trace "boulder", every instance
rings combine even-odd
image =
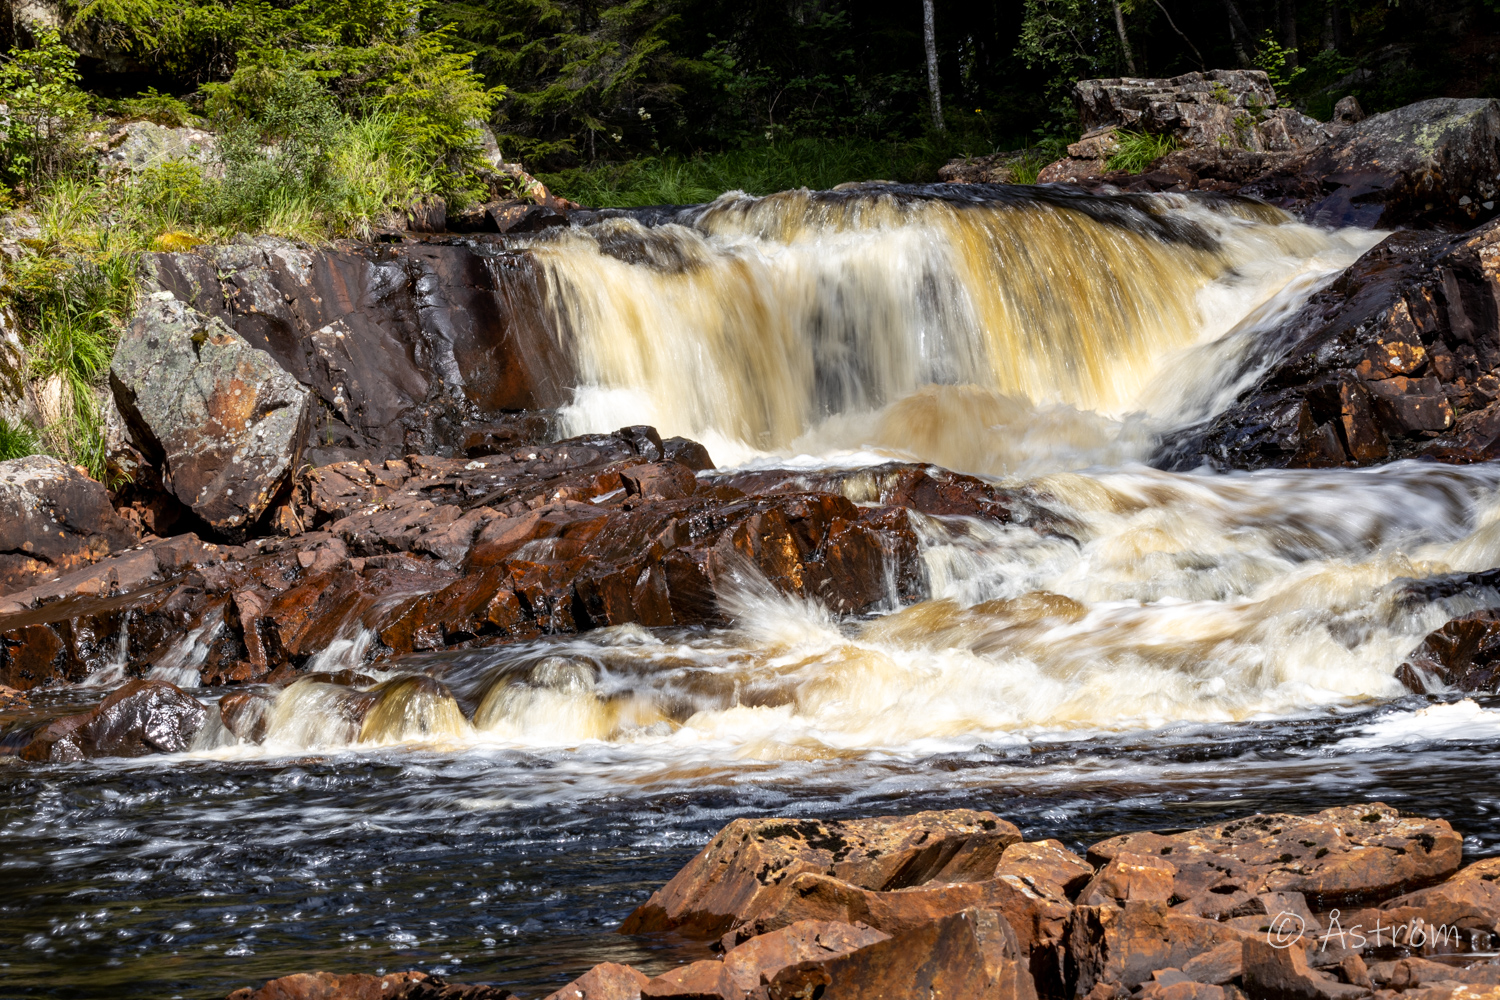
[[[595,966],[582,976],[547,996],[543,1000],[639,1000],[642,988],[651,978],[628,965],[607,962]]]
[[[1169,860],[1176,869],[1172,893],[1183,900],[1205,890],[1239,887],[1252,894],[1268,892],[1302,893],[1315,910],[1378,901],[1442,880],[1459,868],[1463,838],[1444,821],[1404,817],[1381,802],[1332,808],[1307,817],[1266,813],[1177,834],[1134,833],[1111,838],[1089,848],[1090,861],[1104,865],[1126,855],[1151,856]]]
[[[0,462],[0,594],[12,593],[41,581],[90,564],[114,550],[136,543],[136,531],[113,511],[106,488],[71,466],[51,456],[32,456]]]
[[[1446,689],[1455,689],[1471,692],[1493,692],[1500,688],[1500,612],[1490,609],[1482,609],[1452,619],[1430,633],[1398,670],[1397,676],[1409,690],[1419,694]]]
[[[242,988],[231,993],[225,1000],[513,1000],[514,994],[499,987],[449,983],[439,977],[420,972],[407,972],[378,975],[354,973],[339,975],[323,972],[290,975],[269,981],[258,988]]]
[[[1495,217],[1500,188],[1500,99],[1435,98],[1365,118],[1340,130],[1331,141],[1290,161],[1248,185],[1243,191],[1272,199],[1294,199],[1305,205],[1303,216],[1313,224],[1332,226],[1355,225],[1370,228],[1413,226],[1462,231]]]
[[[163,484],[201,519],[226,536],[241,537],[267,509],[298,466],[313,416],[311,395],[266,352],[255,348],[216,318],[207,317],[170,297],[157,297],[141,309],[117,347],[110,374],[117,404],[130,422],[144,453],[160,461]]]
[[[90,712],[63,717],[42,727],[20,751],[20,758],[33,762],[70,762],[99,757],[137,757],[155,753],[185,752],[207,719],[207,710],[195,699],[166,681],[134,680],[113,692]]]
[[[756,937],[726,952],[722,959],[696,962],[673,970],[646,983],[640,989],[641,998],[689,998],[716,997],[725,1000],[746,1000],[760,988],[767,986],[797,967],[817,966],[891,937],[878,930],[835,921],[804,920]]]
[[[1500,455],[1500,229],[1498,220],[1461,236],[1399,231],[1368,252],[1263,341],[1272,364],[1238,400],[1212,421],[1165,442],[1152,462],[1166,468],[1187,469],[1206,464],[1220,468],[1364,466],[1418,455],[1455,463],[1487,461]]]
[[[861,820],[831,821],[780,819],[740,819],[723,828],[698,855],[622,923],[621,934],[673,931],[699,938],[715,938],[760,912],[773,912],[795,878],[804,873],[826,874],[858,888],[886,892],[941,879],[946,882],[990,877],[1005,848],[1021,839],[1016,827],[986,812],[954,810]]]
[[[1022,842],[1007,847],[996,870],[997,876],[1015,875],[1031,886],[1045,886],[1055,893],[1071,899],[1077,896],[1095,875],[1094,868],[1084,859],[1065,849],[1058,840],[1047,840],[1038,842]]]
[[[1131,990],[1150,980],[1155,970],[1180,969],[1192,961],[1248,937],[1249,933],[1224,923],[1175,912],[1161,901],[1131,901],[1122,906],[1078,906],[1072,913],[1067,934],[1067,978],[1080,997],[1101,986]]]
[[[191,127],[169,127],[146,121],[134,121],[118,126],[102,141],[103,151],[99,157],[101,168],[106,172],[141,173],[151,168],[173,163],[189,164],[199,168],[207,167],[217,162],[217,137],[213,132]]]
[[[1243,941],[1242,976],[1247,994],[1267,1000],[1348,1000],[1369,995],[1368,988],[1340,982],[1332,975],[1309,967],[1306,948],[1297,945],[1282,947],[1258,936],[1250,936]]]
[[[312,463],[320,466],[344,459],[383,461],[411,453],[452,454],[482,444],[484,435],[522,411],[543,411],[567,403],[576,377],[545,317],[537,270],[529,254],[458,243],[363,244],[350,242],[315,250],[266,237],[252,243],[200,248],[190,253],[145,255],[143,293],[167,292],[203,313],[220,319],[253,346],[271,354],[278,364],[312,392],[320,405],[307,442]]]

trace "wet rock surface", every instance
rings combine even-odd
[[[1400,458],[1423,457],[1458,463],[1488,461],[1500,455],[1500,222],[1493,221],[1457,237],[1411,231],[1396,233],[1363,256],[1277,331],[1265,348],[1278,359],[1237,402],[1208,424],[1164,444],[1155,464],[1184,471],[1205,464],[1219,468],[1368,466]]]
[[[1500,969],[1488,957],[1500,931],[1495,859],[1458,869],[1458,836],[1441,820],[1402,816],[1380,802],[1327,809],[1312,816],[1257,815],[1182,834],[1131,833],[1092,845],[1086,861],[1055,842],[1022,842],[1013,826],[989,814],[960,810],[834,823],[792,819],[738,820],[721,830],[701,853],[620,928],[622,933],[706,937],[733,926],[713,947],[720,955],[686,960],[658,975],[606,961],[548,996],[547,1000],[666,997],[738,1000],[802,997],[983,998],[1081,997],[1150,1000],[1230,1000],[1234,998],[1480,997],[1500,982]],[[807,906],[796,918],[767,924],[756,918],[802,898],[828,900],[828,884],[864,902],[857,908]],[[337,978],[321,974],[273,981],[257,992],[240,990],[230,1000],[355,994],[290,992]],[[995,887],[1037,890],[1065,882],[1072,890],[1047,890],[1046,919],[997,895]],[[947,894],[952,905],[913,908],[905,901]],[[1226,905],[1207,906],[1197,886],[1209,883]],[[1411,877],[1436,883],[1398,896]],[[1330,902],[1362,899],[1364,909],[1341,909]],[[1323,863],[1309,868],[1296,859],[1298,850]],[[1286,882],[1308,891],[1269,889]],[[1165,891],[1131,891],[1133,883]]]

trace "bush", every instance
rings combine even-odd
[[[123,116],[169,127],[181,127],[199,124],[200,118],[193,113],[186,102],[169,94],[162,94],[152,87],[132,98],[118,102],[118,109]]]
[[[91,119],[88,95],[77,86],[76,53],[62,43],[55,29],[39,28],[34,48],[12,48],[0,64],[0,104],[6,105],[8,121],[0,145],[0,173],[7,182],[54,178],[77,166],[83,158],[82,136]]]
[[[1178,141],[1173,137],[1126,131],[1117,131],[1115,135],[1119,147],[1106,161],[1107,170],[1122,170],[1132,173],[1141,173],[1157,160],[1180,147]]]

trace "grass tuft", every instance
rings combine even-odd
[[[13,422],[0,417],[0,461],[7,461],[35,454],[39,451],[39,441],[34,429],[24,422]]]
[[[1126,131],[1114,133],[1119,147],[1107,160],[1106,167],[1110,171],[1121,170],[1131,173],[1141,173],[1157,160],[1180,147],[1180,143],[1173,137]]]

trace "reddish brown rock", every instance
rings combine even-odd
[[[105,488],[64,462],[49,456],[34,456],[0,462],[0,593],[11,593],[94,562],[112,550],[135,544],[137,531],[114,512]]]
[[[1429,634],[1398,670],[1397,676],[1409,690],[1419,694],[1448,687],[1462,690],[1492,692],[1500,685],[1500,612],[1484,609],[1454,618]]]
[[[1258,935],[1247,937],[1243,943],[1243,981],[1248,995],[1269,1000],[1344,1000],[1369,995],[1366,988],[1340,982],[1330,974],[1311,968],[1308,963],[1306,948],[1299,944],[1281,948]]]
[[[1316,909],[1383,900],[1406,890],[1438,881],[1459,868],[1462,839],[1445,821],[1401,817],[1397,811],[1381,803],[1331,808],[1305,818],[1281,814],[1259,815],[1169,836],[1141,832],[1112,838],[1090,847],[1089,858],[1102,865],[1125,853],[1167,858],[1179,871],[1174,880],[1174,895],[1182,900],[1215,887],[1235,886],[1250,892],[1301,892]]]
[[[271,980],[257,989],[245,988],[232,992],[225,1000],[512,1000],[513,994],[498,987],[446,983],[443,979],[420,972],[404,972],[378,976],[355,973],[340,975],[319,972],[296,974]]]
[[[188,749],[207,718],[207,710],[195,699],[167,682],[139,680],[130,682],[108,696],[93,711],[65,717],[44,726],[20,752],[21,759],[36,762],[69,762],[98,757],[136,757],[159,752],[180,752]]]
[[[1021,840],[1016,827],[987,813],[955,809],[947,812],[921,812],[910,816],[830,822],[782,819],[740,819],[723,828],[696,857],[621,924],[622,934],[672,930],[702,938],[718,937],[756,911],[772,912],[792,880],[805,872],[825,874],[859,888],[886,891],[924,884],[961,852],[989,854],[991,873],[1006,847]]]
[[[1081,892],[1078,901],[1082,906],[1123,905],[1129,900],[1152,901],[1167,901],[1172,899],[1178,868],[1168,860],[1159,856],[1143,855],[1125,851],[1110,858]]]
[[[1067,952],[1068,980],[1082,996],[1102,984],[1131,990],[1150,979],[1157,969],[1182,968],[1193,960],[1246,937],[1247,933],[1227,924],[1174,912],[1164,902],[1129,902],[1124,906],[1077,906],[1070,921]]]
[[[1095,875],[1094,869],[1086,860],[1067,850],[1056,839],[1037,842],[1022,842],[1007,847],[996,870],[997,875],[1016,875],[1029,884],[1056,887],[1065,898],[1071,899],[1077,896]]]
[[[891,937],[880,931],[836,921],[804,920],[756,937],[726,952],[722,960],[695,962],[655,978],[640,989],[642,998],[722,997],[726,1000],[743,1000],[774,981],[787,970],[798,966],[817,965]]]
[[[630,966],[614,963],[603,963],[594,967],[582,976],[544,998],[544,1000],[640,1000],[642,987],[649,981],[649,977]]]

